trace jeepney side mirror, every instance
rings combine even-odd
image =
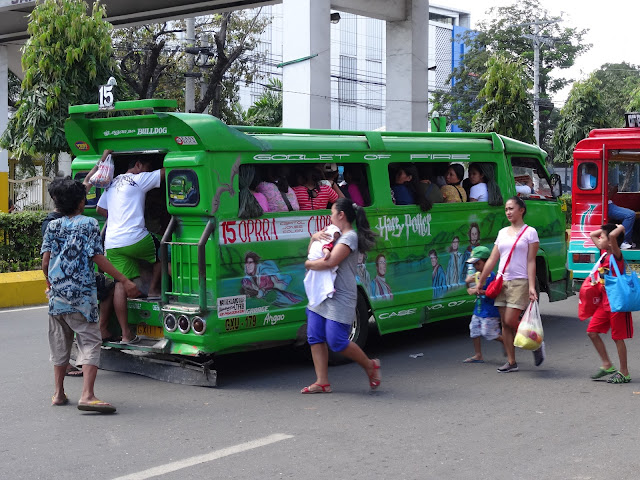
[[[550,178],[550,183],[552,196],[555,198],[560,197],[562,193],[562,186],[561,177],[557,174],[552,174]]]

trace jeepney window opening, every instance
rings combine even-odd
[[[96,208],[99,199],[102,193],[103,189],[92,186],[89,190],[86,195],[86,199],[85,208]],[[90,172],[86,171],[75,173],[74,179],[78,181],[83,182],[86,176]]]
[[[624,157],[625,161],[608,161],[608,183],[612,186],[618,185],[618,193],[638,193],[640,190],[640,150],[635,158],[629,154]],[[619,155],[615,156],[611,155],[610,158],[622,158]]]
[[[593,190],[597,188],[599,183],[599,178],[598,167],[596,163],[590,162],[583,162],[578,168],[578,176],[577,180],[578,186],[581,190]]]
[[[167,195],[167,182],[163,179],[159,188],[151,190],[146,194],[144,215],[145,219],[145,225],[148,231],[157,236],[163,235],[170,221],[170,216],[168,212],[166,199]],[[140,151],[114,152],[112,156],[114,163],[114,178],[121,174],[126,173],[129,168],[138,160],[142,159],[151,161],[151,172],[163,168],[166,152],[161,150],[142,150]]]
[[[372,193],[370,189],[370,169],[366,163],[288,163],[250,164],[241,165],[239,173],[238,218],[255,218],[274,213],[283,213],[313,210],[329,210],[333,202],[329,201],[319,204],[316,198],[326,199],[327,197],[336,198],[343,196],[364,207],[372,205]],[[307,174],[310,170],[314,170],[312,177],[318,181],[313,188],[301,184],[301,174]],[[312,208],[305,208],[310,204]]]
[[[555,200],[551,190],[549,177],[538,158],[534,157],[526,157],[512,156],[511,161],[517,195],[526,198],[538,200]]]

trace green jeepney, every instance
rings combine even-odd
[[[207,356],[306,341],[304,267],[310,235],[329,224],[330,210],[268,212],[257,218],[239,217],[242,176],[269,166],[286,167],[332,163],[361,173],[369,188],[370,205],[364,207],[372,227],[380,235],[375,248],[360,259],[358,270],[358,304],[353,339],[363,346],[373,321],[381,334],[417,328],[426,323],[471,314],[475,299],[465,292],[466,260],[474,246],[485,245],[491,248],[500,228],[506,226],[503,202],[438,203],[425,213],[416,205],[394,205],[389,180],[395,165],[409,162],[441,168],[451,163],[491,165],[503,201],[516,194],[516,179],[532,186],[522,195],[527,203],[526,222],[537,229],[541,243],[536,262],[539,287],[553,302],[570,296],[570,277],[565,267],[567,255],[564,218],[558,198],[560,190],[559,177],[548,174],[542,149],[492,133],[367,132],[248,127],[230,127],[211,115],[175,113],[176,103],[170,100],[117,101],[113,110],[101,114],[97,105],[72,106],[65,133],[75,157],[72,167],[75,178],[82,178],[99,159],[104,149],[112,149],[117,173],[125,171],[130,156],[155,155],[157,168],[166,167],[166,179],[149,216],[161,240],[162,292],[161,300],[129,299],[129,322],[146,341],[137,346],[117,347],[184,356]],[[85,214],[93,216],[100,189],[90,192]]]

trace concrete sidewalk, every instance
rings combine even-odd
[[[47,298],[45,294],[46,284],[44,273],[40,270],[35,271],[0,273],[0,308],[14,307],[47,303]]]

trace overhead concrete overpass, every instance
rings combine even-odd
[[[220,0],[198,1],[176,0],[103,0],[107,13],[107,20],[117,27],[131,26],[233,10],[283,3],[285,31],[283,54],[285,61],[314,56],[308,60],[283,67],[283,122],[285,126],[308,128],[329,128],[331,88],[330,78],[330,40],[329,19],[331,10],[342,11],[387,21],[387,39],[386,124],[387,130],[427,130],[429,0]],[[0,132],[5,131],[8,115],[7,71],[11,71],[21,78],[20,50],[27,38],[28,17],[37,2],[30,0],[0,0]],[[0,151],[0,210],[6,211],[7,195],[5,191],[8,162],[7,151]]]

